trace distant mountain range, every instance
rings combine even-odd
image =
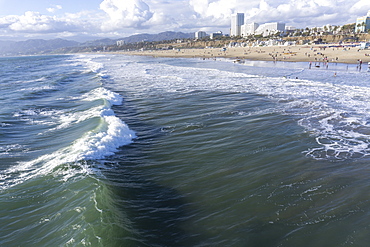
[[[166,40],[183,39],[190,39],[195,37],[194,33],[171,32],[170,32],[168,31],[169,32],[164,32],[157,34],[141,34],[133,35],[119,40],[123,40],[127,43],[134,43],[144,41],[162,41]]]
[[[16,41],[0,41],[0,55],[4,56],[5,55],[26,55],[44,53],[50,52],[56,49],[63,47],[69,47],[78,46],[79,44],[78,42],[59,39],[46,40],[38,39],[30,39],[32,40],[14,42]]]
[[[183,39],[194,38],[194,33],[170,32],[163,32],[158,34],[139,34],[119,39],[103,39],[90,41],[82,43],[61,39],[44,40],[42,39],[32,39],[25,41],[0,41],[0,56],[27,55],[52,53],[54,51],[59,50],[65,48],[70,48],[74,47],[78,48],[100,46],[107,46],[116,44],[117,40],[122,40],[126,43],[134,43],[144,41],[160,41],[178,39]]]

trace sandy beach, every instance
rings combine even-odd
[[[161,57],[195,57],[207,59],[230,58],[237,60],[239,59],[267,61],[278,61],[301,62],[312,62],[313,64],[319,62],[328,62],[349,63],[353,64],[360,63],[367,64],[370,60],[370,50],[360,50],[355,47],[330,47],[325,48],[322,46],[278,46],[256,47],[238,47],[226,48],[226,50],[219,48],[189,49],[162,50],[144,51],[137,51],[125,52],[125,54]]]

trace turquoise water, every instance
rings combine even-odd
[[[116,55],[81,55],[77,56],[61,56],[6,58],[0,58],[2,103],[3,107],[0,111],[0,221],[0,245],[5,246],[273,246],[365,246],[369,241],[369,156],[369,75],[365,70],[359,71],[353,66],[331,64],[328,69],[308,69],[308,63],[294,63],[247,62],[237,65],[228,60],[206,61],[195,59],[179,59],[135,57]]]

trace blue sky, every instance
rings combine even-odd
[[[46,39],[59,38],[74,40],[84,40],[102,38],[119,38],[139,33],[158,33],[164,31],[171,31],[194,32],[200,30],[208,32],[222,31],[229,34],[230,14],[238,12],[245,13],[246,21],[261,23],[279,21],[298,28],[321,26],[329,24],[334,25],[341,25],[355,22],[357,16],[365,16],[370,8],[370,0],[236,0],[39,0],[35,1],[15,0],[0,0],[0,40],[24,40],[34,38],[42,38]]]
[[[55,8],[55,6],[59,5],[63,8],[62,12],[76,13],[82,10],[86,10],[99,9],[99,5],[103,0],[39,0],[35,1],[15,0],[7,1],[9,0],[0,0],[0,16],[13,15],[21,15],[28,11],[32,11],[39,12],[43,14],[48,14],[47,8]]]

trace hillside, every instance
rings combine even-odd
[[[15,42],[16,41],[0,41],[0,55],[25,55],[40,54],[50,52],[57,49],[64,47],[71,47],[76,46],[80,43],[73,41],[71,41],[60,39],[45,40],[39,39],[31,39],[31,40]]]
[[[61,39],[44,40],[42,39],[32,39],[25,41],[0,41],[0,56],[32,55],[38,54],[59,53],[81,52],[88,51],[92,51],[96,50],[96,47],[110,46],[115,45],[117,40],[123,40],[127,43],[134,43],[144,41],[159,41],[179,39],[183,39],[194,38],[194,33],[170,32],[164,32],[157,34],[139,34],[119,39],[113,39],[105,38],[107,39],[94,40],[82,43]]]
[[[170,32],[169,30],[168,32],[164,32],[157,34],[141,34],[133,35],[129,37],[124,38],[120,39],[123,40],[127,43],[134,43],[144,41],[150,41],[148,42],[155,41],[173,40],[178,39],[190,39],[195,37],[193,33],[172,32]]]

